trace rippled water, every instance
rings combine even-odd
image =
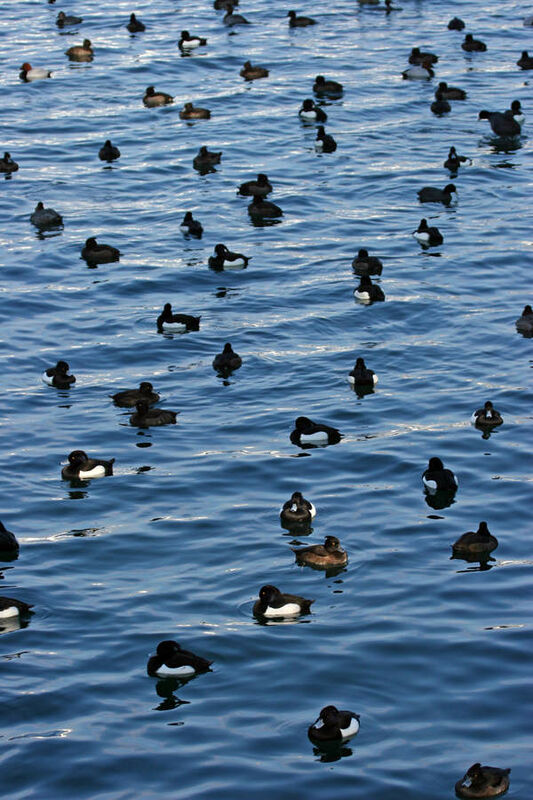
[[[493,139],[479,109],[504,110],[517,97],[531,116],[529,76],[514,65],[522,50],[532,46],[526,2],[447,4],[401,0],[402,10],[390,15],[346,1],[297,8],[318,20],[314,28],[288,30],[285,4],[261,2],[239,7],[252,25],[227,31],[209,1],[193,6],[162,0],[134,4],[148,30],[134,37],[125,30],[132,3],[91,0],[54,5],[28,0],[0,8],[2,145],[21,166],[3,185],[1,320],[3,386],[2,519],[21,541],[20,558],[2,566],[2,593],[36,604],[29,626],[2,636],[3,719],[1,749],[4,794],[14,798],[250,798],[450,799],[454,783],[474,761],[512,767],[510,797],[528,798],[529,721],[524,712],[532,672],[530,515],[531,341],[515,332],[514,321],[530,298],[532,148],[526,131],[515,143]],[[183,685],[147,678],[144,665],[157,642],[169,637],[213,660],[213,670]],[[181,411],[177,426],[138,431],[107,395],[149,379],[162,394],[161,406]],[[325,104],[337,153],[318,156],[314,150],[315,126],[302,124],[296,114],[318,72],[344,82],[344,98]],[[315,750],[305,733],[322,706],[330,703],[361,713],[360,735],[342,748],[326,753]],[[288,624],[259,625],[251,615],[253,599],[264,582],[314,598],[313,614]],[[338,535],[351,557],[347,569],[334,576],[296,566],[289,545],[322,541],[326,534]],[[253,226],[236,186],[266,171],[285,215],[277,225]],[[351,261],[359,246],[382,258],[385,302],[367,307],[354,303]],[[453,505],[437,510],[425,503],[420,476],[433,454],[458,474],[460,486]],[[449,208],[418,204],[416,189],[450,182],[442,165],[452,144],[474,161],[457,175],[458,204]],[[487,566],[450,559],[451,543],[484,518],[500,543]],[[116,459],[115,476],[73,488],[59,477],[69,451]],[[336,426],[345,435],[339,445],[304,451],[290,444],[289,434],[300,413]],[[279,526],[278,509],[297,488],[319,509],[311,535],[294,537]],[[157,335],[155,320],[167,300],[179,311],[202,316],[199,333]],[[413,45],[439,53],[435,79],[427,83],[400,79]],[[80,258],[81,245],[91,234],[120,248],[121,262],[90,269]],[[206,266],[217,241],[252,257],[247,270],[216,273]],[[467,89],[468,97],[440,119],[428,111],[438,79]],[[467,55],[445,23],[457,12],[488,46],[487,53]],[[358,398],[346,378],[360,354],[380,377],[375,393]],[[469,424],[470,414],[491,398],[506,422],[487,439]],[[43,385],[39,375],[61,357],[78,377],[74,390],[61,392]],[[38,199],[64,214],[64,229],[39,235],[28,219]],[[226,381],[217,376],[210,363],[227,340],[243,358],[243,367]],[[424,215],[444,233],[444,245],[424,252],[410,234]],[[201,144],[224,153],[215,172],[200,176],[191,165]],[[149,83],[177,98],[168,109],[145,110],[141,98]],[[183,28],[208,37],[208,46],[184,58],[175,45]],[[96,47],[93,63],[69,63],[63,51],[88,36]],[[24,85],[17,75],[22,61],[53,69],[53,79]],[[188,99],[212,110],[212,120],[186,124],[177,112]],[[202,240],[186,240],[178,229],[186,209],[205,225]],[[270,68],[270,78],[248,84],[237,75],[245,59]],[[109,136],[123,154],[110,168],[97,159],[98,149]],[[59,32],[53,22],[60,8],[85,18],[79,27]]]

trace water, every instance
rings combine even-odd
[[[2,267],[3,392],[2,519],[21,541],[20,558],[2,566],[2,592],[36,604],[28,627],[2,635],[3,719],[1,749],[4,794],[12,798],[210,798],[359,798],[385,800],[452,797],[454,783],[474,761],[512,767],[510,797],[528,797],[528,724],[524,712],[531,672],[531,552],[528,541],[531,343],[513,325],[527,301],[531,260],[531,150],[528,129],[514,145],[493,139],[479,109],[503,110],[519,98],[530,117],[529,75],[514,64],[532,40],[522,21],[528,4],[401,2],[403,11],[389,15],[348,2],[296,8],[319,21],[314,28],[289,31],[284,4],[259,2],[239,9],[254,24],[228,32],[209,2],[194,8],[163,0],[134,6],[147,31],[132,38],[125,29],[132,4],[91,0],[62,7],[85,18],[80,27],[59,32],[53,22],[61,6],[26,1],[0,9],[3,147],[21,167],[3,186]],[[146,677],[147,655],[166,637],[213,660],[213,671],[180,686]],[[138,431],[107,396],[149,379],[162,396],[159,406],[181,411],[176,426]],[[296,117],[317,72],[345,83],[344,98],[324,105],[338,148],[335,154],[314,154],[315,128]],[[361,714],[361,733],[334,753],[316,752],[305,734],[322,706],[332,703]],[[264,582],[315,599],[313,614],[288,624],[261,625],[251,617],[252,604]],[[333,577],[295,565],[290,544],[321,542],[326,534],[338,535],[349,554],[348,568]],[[285,215],[276,226],[252,226],[237,185],[266,171]],[[367,307],[354,303],[351,261],[359,246],[382,258],[386,302]],[[452,541],[485,518],[500,542],[487,568],[450,558]],[[458,474],[460,487],[452,506],[435,510],[425,502],[420,475],[433,454]],[[116,461],[114,476],[73,488],[59,477],[68,452],[78,448]],[[450,182],[442,165],[452,144],[474,161],[454,178],[460,200],[454,208],[418,204],[416,189]],[[338,427],[345,437],[337,446],[303,451],[288,442],[295,417],[303,414]],[[278,508],[299,488],[319,509],[310,535],[293,537],[279,526]],[[168,300],[177,311],[203,316],[199,333],[157,335],[155,319]],[[435,79],[429,83],[401,81],[413,45],[439,53]],[[84,240],[92,235],[121,249],[121,262],[89,269],[79,256]],[[428,111],[438,79],[466,89],[469,97],[441,119]],[[206,263],[217,241],[252,257],[247,270],[215,273]],[[346,376],[360,354],[380,378],[375,392],[360,399],[350,388]],[[470,414],[491,398],[506,422],[487,439],[469,424]],[[78,380],[71,392],[45,387],[39,375],[60,358],[67,359]],[[28,219],[38,200],[64,214],[64,229],[39,236]],[[457,12],[489,47],[486,53],[463,54],[461,33],[447,31],[446,22]],[[243,358],[243,367],[224,382],[210,364],[227,340]],[[423,216],[443,231],[444,245],[424,252],[410,234]],[[201,176],[191,166],[201,144],[224,153],[215,172]],[[149,83],[176,96],[174,106],[145,110],[141,99]],[[96,47],[93,63],[68,63],[63,51],[88,36]],[[209,46],[182,58],[176,46],[182,28],[207,37]],[[25,85],[16,77],[23,61],[53,69],[53,79]],[[177,114],[186,100],[211,109],[213,119],[187,125]],[[188,209],[205,225],[202,240],[185,240],[178,225]],[[270,78],[247,84],[237,75],[245,59],[270,68]],[[96,157],[106,137],[119,145],[123,156],[109,168]]]

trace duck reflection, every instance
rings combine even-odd
[[[345,757],[349,757],[353,755],[353,749],[337,743],[323,743],[319,746],[313,746],[313,753],[317,758],[317,760],[323,763],[332,763]]]
[[[458,569],[457,572],[461,573],[477,571],[487,571],[491,569],[494,564],[489,562],[496,562],[496,559],[487,554],[484,555],[478,554],[459,553],[455,552],[450,556],[450,560],[461,560],[471,564],[476,565],[463,569]]]
[[[167,711],[175,709],[184,704],[189,704],[189,701],[182,700],[175,696],[174,692],[187,683],[193,676],[187,679],[182,679],[168,678],[157,681],[156,688],[157,695],[162,698],[162,702],[152,710],[159,711]]]
[[[450,506],[455,503],[455,498],[456,490],[438,490],[433,493],[425,490],[424,497],[425,501],[428,506],[436,510],[441,510]]]

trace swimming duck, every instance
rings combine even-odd
[[[464,29],[465,25],[464,21],[457,17],[453,17],[448,23],[447,28],[450,30],[456,30],[460,31]]]
[[[313,91],[319,95],[326,95],[334,97],[337,97],[343,94],[343,85],[336,81],[327,79],[322,75],[317,75],[313,87]]]
[[[439,202],[445,205],[449,205],[452,201],[457,199],[456,191],[457,192],[455,185],[450,183],[441,190],[435,187],[424,187],[417,192],[418,198],[420,202]]]
[[[129,22],[126,26],[127,30],[132,33],[141,32],[145,31],[146,28],[143,22],[137,19],[135,13],[131,13]]]
[[[383,265],[380,259],[374,256],[369,256],[367,249],[360,248],[357,255],[352,262],[352,267],[357,274],[374,274],[381,275],[382,271]]]
[[[525,120],[525,115],[522,108],[519,100],[512,101],[510,110],[511,110],[514,120],[518,123],[521,128]]]
[[[113,475],[113,466],[115,459],[105,460],[95,459],[89,458],[85,452],[81,450],[75,450],[70,453],[68,457],[68,464],[62,468],[61,477],[65,480],[82,480]]]
[[[210,119],[212,113],[207,109],[199,107],[194,107],[191,102],[185,102],[183,109],[179,113],[180,119],[188,120],[205,119]]]
[[[9,152],[5,152],[3,158],[0,159],[0,173],[10,173],[18,171],[19,167],[18,163],[13,160]]]
[[[121,154],[119,148],[111,144],[111,140],[107,139],[99,151],[99,159],[105,161],[110,162],[119,158]]]
[[[264,197],[272,191],[272,186],[268,179],[267,174],[259,173],[256,180],[251,180],[241,184],[238,190],[238,194],[245,196],[251,196],[251,195]]]
[[[298,549],[291,548],[296,557],[296,561],[300,564],[305,564],[316,567],[325,568],[336,566],[345,566],[348,562],[348,557],[346,551],[341,547],[339,539],[335,536],[326,536],[323,545],[315,545]]]
[[[350,711],[343,710],[339,711],[335,706],[330,705],[322,709],[317,720],[308,728],[308,736],[312,741],[323,742],[335,742],[346,741],[358,733],[360,725],[360,716]]]
[[[5,554],[16,554],[19,550],[19,544],[14,534],[10,531],[6,529],[2,522],[0,522],[0,553]]]
[[[452,471],[444,468],[442,460],[437,457],[431,457],[429,461],[427,469],[422,473],[422,480],[425,488],[431,493],[442,490],[447,491],[455,491],[458,487],[458,482],[456,477]]]
[[[180,230],[184,233],[191,235],[197,238],[201,238],[203,232],[203,228],[200,222],[194,219],[191,211],[186,212],[182,221],[180,225]]]
[[[0,619],[5,619],[20,616],[26,616],[32,613],[31,610],[34,606],[10,597],[0,596]]]
[[[461,45],[462,49],[468,52],[473,52],[477,51],[479,52],[488,50],[486,44],[480,40],[474,39],[472,33],[465,34],[465,39]]]
[[[30,220],[32,224],[41,229],[60,226],[64,223],[63,222],[61,215],[52,208],[45,208],[42,202],[38,202],[34,211],[30,216]]]
[[[304,498],[301,492],[297,491],[292,494],[291,499],[284,503],[280,511],[280,519],[285,525],[289,526],[309,524],[316,515],[316,510],[313,504]]]
[[[254,195],[252,201],[248,206],[248,213],[253,217],[266,217],[270,218],[282,216],[283,212],[279,206],[259,195]]]
[[[436,88],[435,97],[440,92],[443,99],[450,100],[466,100],[467,94],[463,89],[456,87],[451,87],[445,82],[443,81],[439,83],[437,90]]]
[[[120,407],[131,408],[135,406],[141,399],[151,405],[155,403],[160,399],[160,395],[153,391],[153,387],[152,383],[145,381],[140,383],[139,388],[126,390],[110,395],[116,405]]]
[[[521,69],[526,70],[533,69],[533,57],[529,56],[528,51],[523,50],[521,56],[516,63]]]
[[[148,427],[161,426],[169,424],[175,424],[177,413],[172,411],[159,408],[150,407],[150,403],[145,400],[139,400],[135,405],[136,411],[130,417],[130,425],[143,428]]]
[[[529,333],[533,333],[533,310],[531,305],[526,305],[523,310],[522,314],[516,321],[516,326],[519,331]]]
[[[159,643],[156,650],[156,655],[152,655],[149,659],[147,665],[147,672],[149,676],[165,678],[172,677],[178,678],[191,676],[198,673],[208,671],[210,666],[213,662],[208,660],[189,651],[182,649],[176,641],[170,640],[166,640]]]
[[[427,246],[435,246],[443,243],[443,237],[438,228],[434,226],[428,226],[427,219],[422,218],[417,229],[412,235],[418,240],[420,244]]]
[[[301,119],[306,121],[321,122],[325,122],[327,119],[327,114],[320,107],[316,106],[312,99],[305,99],[298,113]]]
[[[402,72],[402,76],[404,79],[419,80],[429,80],[435,75],[434,71],[431,67],[431,62],[429,59],[420,64],[415,64]]]
[[[289,18],[289,27],[304,27],[316,24],[316,21],[312,18],[304,16],[297,16],[295,10],[290,10],[287,15]]]
[[[183,30],[181,33],[181,37],[178,44],[179,49],[183,51],[188,51],[207,44],[207,40],[208,39],[196,36],[191,36],[187,30]]]
[[[212,363],[213,368],[219,372],[226,374],[238,368],[242,365],[242,359],[238,354],[233,351],[231,343],[226,343],[222,352],[216,355]]]
[[[176,314],[173,313],[171,303],[166,303],[161,314],[157,317],[157,328],[158,332],[175,332],[198,331],[200,326],[200,321],[201,317],[196,317],[189,315],[180,313]]]
[[[471,159],[461,155],[458,155],[454,146],[451,146],[449,152],[448,156],[443,166],[451,172],[456,173],[462,163],[468,162],[472,163]]]
[[[208,263],[210,267],[221,269],[244,268],[248,265],[250,258],[242,254],[229,251],[227,247],[223,244],[217,244],[214,249],[215,251],[215,255],[209,258]]]
[[[49,385],[61,389],[68,389],[76,380],[76,376],[68,374],[69,368],[69,364],[65,361],[61,360],[57,362],[56,366],[46,369],[42,376],[42,380]]]
[[[120,251],[116,248],[107,244],[98,244],[95,237],[89,237],[86,241],[84,246],[81,251],[81,256],[88,264],[93,265],[104,263],[109,263],[119,261],[120,257]]]
[[[486,401],[483,407],[476,410],[473,414],[471,420],[476,426],[489,427],[494,427],[503,424],[503,419],[499,412],[494,408],[491,401]]]
[[[432,53],[428,52],[421,52],[418,47],[413,47],[409,56],[408,60],[410,64],[415,65],[419,65],[423,64],[428,61],[430,64],[434,64],[438,62],[438,56]]]
[[[364,359],[362,357],[358,357],[354,367],[349,374],[348,378],[350,383],[354,386],[375,386],[378,382],[378,378],[374,371],[366,367]]]
[[[214,165],[220,163],[222,151],[216,152],[208,151],[207,146],[201,146],[198,153],[193,160],[193,167],[201,171],[210,169]]]
[[[145,106],[150,108],[164,106],[174,102],[174,98],[169,94],[162,92],[156,92],[153,86],[148,86],[143,99],[143,103]]]
[[[94,53],[91,43],[89,39],[84,39],[82,45],[76,45],[69,48],[65,53],[69,58],[70,60],[77,61],[92,61]]]
[[[19,77],[25,82],[31,82],[52,77],[52,72],[44,68],[38,67],[32,67],[30,63],[24,62],[20,69]]]
[[[320,423],[316,423],[306,417],[300,416],[295,421],[295,428],[290,435],[290,441],[296,445],[307,445],[311,444],[318,445],[335,444],[341,441],[342,436],[336,428]]]
[[[505,793],[509,787],[509,780],[510,768],[504,769],[488,766],[482,766],[479,762],[472,765],[467,771],[462,779],[456,782],[455,786],[455,790],[458,795],[463,798],[486,798],[497,797]]]
[[[67,26],[75,25],[83,23],[83,18],[72,15],[66,15],[64,11],[60,11],[56,19],[56,25],[60,28]]]
[[[223,18],[223,23],[228,26],[233,26],[239,24],[249,24],[249,21],[245,17],[240,14],[235,14],[233,5],[231,3],[226,6],[226,13]]]
[[[315,142],[315,151],[320,152],[328,153],[335,152],[337,148],[337,143],[331,135],[325,133],[324,126],[320,125],[317,129],[317,136]]]
[[[246,61],[243,66],[239,74],[246,80],[251,81],[257,79],[263,78],[269,76],[269,70],[263,67],[257,66],[252,66],[251,61]]]
[[[448,100],[445,99],[440,91],[436,91],[436,99],[430,104],[430,109],[435,115],[440,115],[451,112],[451,106]]]
[[[521,130],[520,125],[515,119],[511,110],[508,110],[503,113],[499,112],[490,112],[486,110],[479,111],[478,119],[488,119],[494,133],[498,136],[505,137],[519,135]]]
[[[283,593],[276,587],[271,585],[264,585],[259,592],[259,598],[255,603],[253,607],[253,614],[257,616],[268,618],[272,618],[293,617],[301,614],[310,613],[310,607],[314,600],[309,600],[299,596],[291,594]]]
[[[373,284],[368,274],[364,274],[360,276],[360,283],[353,293],[355,298],[359,301],[365,303],[370,303],[376,301],[385,301],[385,294],[379,285]]]
[[[482,553],[489,553],[498,547],[498,540],[489,531],[486,522],[482,521],[479,525],[477,532],[470,531],[463,534],[452,546],[453,550],[457,552]]]

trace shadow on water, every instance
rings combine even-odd
[[[426,491],[424,499],[427,505],[435,510],[441,510],[455,504],[455,498],[456,490],[440,490],[432,494]]]
[[[470,555],[465,553],[460,555],[456,553],[452,553],[449,560],[461,560],[471,564],[475,564],[478,566],[474,566],[463,569],[456,570],[457,573],[461,573],[481,571],[487,571],[492,568],[493,564],[488,562],[493,562],[497,561],[489,555],[481,558],[479,554],[476,555],[472,554]]]
[[[323,763],[332,763],[338,761],[343,758],[349,757],[353,755],[353,750],[349,747],[344,746],[339,743],[324,743],[319,746],[313,745],[313,755],[317,757],[317,760]]]

